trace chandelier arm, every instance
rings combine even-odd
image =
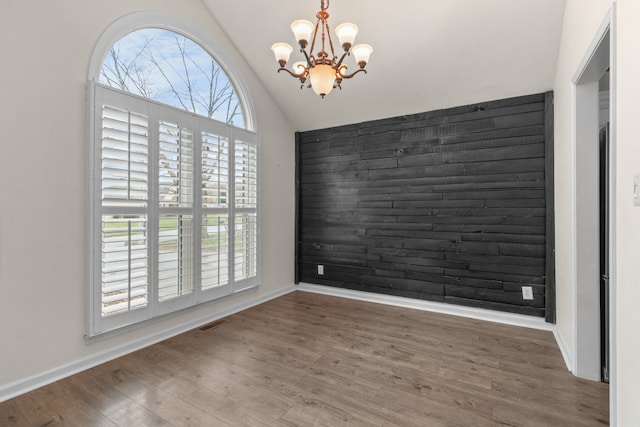
[[[337,69],[335,70],[339,70],[341,68],[343,61],[348,54],[349,56],[350,52],[346,50],[340,58],[335,67]]]
[[[279,74],[280,71],[284,71],[291,75],[292,77],[301,79],[305,74],[305,72],[304,72],[300,74],[295,73],[284,67],[282,67],[277,70]]]
[[[307,64],[308,68],[311,68],[312,65],[312,61],[310,57],[306,51],[305,49],[301,49],[301,50],[305,57]]]
[[[344,79],[349,79],[361,72],[367,73],[367,70],[363,68],[361,68],[350,74],[342,74],[341,70],[338,70],[339,72],[340,77]]]

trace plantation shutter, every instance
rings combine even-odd
[[[237,135],[234,145],[234,194],[235,216],[234,220],[235,226],[234,267],[234,278],[240,288],[242,286],[240,281],[247,280],[249,284],[257,273],[257,250],[258,232],[257,215],[258,193],[258,161],[256,140],[249,134]]]
[[[211,298],[231,292],[230,259],[230,244],[233,231],[230,227],[229,208],[230,210],[231,184],[230,173],[232,169],[230,164],[231,150],[231,142],[227,130],[221,125],[214,123],[209,123],[202,129],[201,138],[201,163],[200,167],[202,184],[201,205],[201,279],[202,289]]]
[[[95,335],[224,296],[258,285],[258,140],[254,133],[170,107],[94,83],[91,87],[93,96],[92,167],[92,244],[93,248],[90,335]]]
[[[150,125],[147,103],[134,98],[124,101],[115,94],[110,92],[96,93],[96,104],[94,110],[94,141],[92,152],[94,163],[94,220],[93,225],[95,267],[93,271],[95,297],[93,302],[94,318],[99,318],[100,328],[111,328],[115,325],[143,320],[149,317],[149,293],[150,289],[148,200],[150,181],[149,155]]]

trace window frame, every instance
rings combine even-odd
[[[260,263],[259,138],[255,132],[211,119],[107,86],[90,80],[89,84],[90,160],[90,204],[89,233],[90,257],[87,326],[87,339],[136,326],[149,321],[259,286],[260,280]],[[146,212],[148,227],[147,236],[148,244],[147,267],[149,271],[147,307],[105,317],[102,314],[102,286],[101,282],[102,242],[102,215],[106,211],[102,205],[102,110],[104,103],[119,108],[136,108],[135,112],[148,116],[148,199],[146,208],[135,208],[135,212]],[[158,148],[158,127],[162,120],[188,127],[193,131],[193,164],[194,190],[192,208],[167,209],[168,212],[190,212],[193,216],[193,291],[165,302],[158,301],[158,220],[163,210],[159,205]],[[201,223],[202,215],[204,211],[226,213],[231,235],[228,239],[228,284],[205,290],[201,289],[202,258],[201,249],[202,232]],[[202,162],[202,132],[210,132],[227,138],[229,154],[227,208],[203,208],[201,172]],[[248,143],[255,146],[257,183],[255,208],[236,208],[235,185],[235,143]],[[256,219],[255,250],[255,274],[247,279],[236,281],[234,276],[236,215],[243,212],[253,213]]]

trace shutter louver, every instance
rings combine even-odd
[[[234,276],[235,280],[242,280],[256,276],[257,266],[257,217],[255,213],[243,213],[235,215],[235,243],[234,266],[235,264]]]
[[[192,206],[193,196],[193,131],[172,123],[160,122],[159,129],[159,199],[161,207],[184,207],[188,208]]]
[[[228,139],[224,137],[208,133],[202,132],[202,204],[203,208],[223,208],[228,205],[229,183],[229,146]]]
[[[235,140],[234,163],[235,168],[234,179],[235,208],[244,212],[235,214],[234,267],[234,279],[238,281],[254,277],[257,273],[257,216],[256,212],[258,192],[257,186],[258,180],[258,165],[257,148],[256,144]]]
[[[102,206],[146,206],[148,197],[148,118],[142,115],[105,105],[102,111],[102,166],[101,170],[102,188]]]
[[[159,244],[158,277],[159,300],[163,301],[191,293],[193,289],[193,217],[189,215],[160,215],[159,220]]]
[[[257,208],[257,166],[258,161],[257,156],[257,147],[253,144],[240,141],[236,141],[235,146],[235,204],[236,208]]]
[[[102,220],[102,316],[107,316],[147,306],[148,282],[148,251],[147,220],[145,215],[103,215]]]
[[[228,251],[229,243],[229,234],[227,214],[218,215],[214,214],[203,215],[202,226],[202,246],[201,275],[202,289],[204,290],[228,284],[229,280],[229,255]]]

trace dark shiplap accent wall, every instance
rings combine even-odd
[[[548,127],[552,126],[552,93],[532,95],[345,126],[299,133],[296,137],[298,166],[297,280],[304,282],[547,317],[552,322],[552,312],[545,312],[545,301],[555,299],[552,286],[545,283],[548,263],[546,230],[549,189],[545,190],[545,150],[552,153],[549,128],[545,129],[545,108]],[[522,300],[522,285],[533,285],[534,301]],[[319,264],[324,265],[324,275],[317,274]]]

